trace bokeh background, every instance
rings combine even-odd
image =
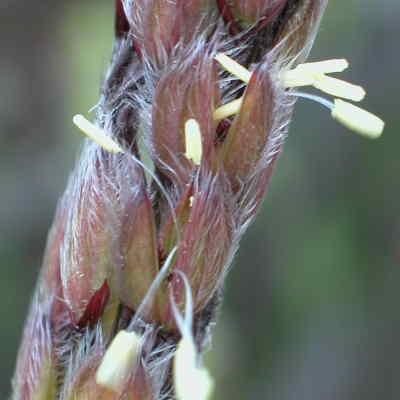
[[[397,400],[400,396],[400,271],[399,267],[400,221],[400,158],[399,68],[400,6],[399,0],[331,0],[312,56],[313,60],[346,56],[351,62],[351,69],[343,76],[365,86],[369,94],[363,105],[385,118],[387,130],[379,141],[371,141],[350,133],[331,119],[328,112],[312,102],[299,101],[287,143],[261,214],[246,236],[227,284],[225,299],[208,362],[216,379],[215,399],[328,400]],[[72,114],[86,112],[97,102],[100,83],[109,60],[113,31],[113,1],[109,0],[52,0],[28,1],[0,0],[0,303],[0,399],[7,398],[23,325],[39,268],[46,237],[56,205],[75,161],[82,139],[71,123]]]

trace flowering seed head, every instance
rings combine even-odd
[[[293,89],[310,85],[335,97],[358,101],[366,95],[362,88],[328,75],[343,71],[349,64],[344,60],[331,60],[315,63],[302,64],[312,46],[327,0],[116,0],[116,39],[112,63],[106,77],[94,125],[79,115],[73,121],[92,141],[86,141],[84,151],[58,208],[48,242],[41,279],[21,347],[14,384],[15,400],[46,400],[52,398],[63,400],[160,400],[168,398],[206,400],[213,386],[207,371],[196,363],[206,341],[227,273],[242,236],[259,209],[286,136],[295,100],[300,96],[316,100],[331,109],[333,117],[348,127],[371,137],[379,136],[384,123],[378,118],[341,100],[328,101]]]

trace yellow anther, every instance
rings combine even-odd
[[[325,75],[330,73],[341,72],[348,68],[349,64],[346,59],[338,59],[336,60],[328,60],[319,62],[307,63],[301,64],[294,69],[286,72],[283,80],[285,88],[291,88],[310,85],[324,92],[333,96],[355,101],[361,101],[365,96],[366,92],[361,86],[355,85],[345,81],[327,76]]]
[[[122,390],[125,382],[129,375],[132,371],[136,362],[140,352],[141,342],[140,338],[135,332],[120,331],[115,337],[106,352],[96,374],[96,383],[118,393]]]
[[[174,359],[174,388],[178,400],[207,400],[210,396],[213,390],[214,383],[206,368],[198,368],[196,365],[196,351],[195,346],[191,337],[183,337],[181,341],[178,344],[176,353]]]
[[[192,160],[194,164],[199,165],[201,161],[202,157],[202,140],[200,127],[198,123],[195,119],[188,119],[185,124],[185,142],[186,150],[185,154],[187,158]]]
[[[328,76],[325,74],[340,72],[344,71],[349,65],[346,59],[335,59],[318,62],[308,63],[301,64],[291,70],[284,72],[281,77],[284,88],[292,88],[304,86],[312,86],[330,95],[354,101],[359,101],[363,100],[366,94],[365,90],[360,86],[338,79]],[[384,123],[381,119],[365,110],[364,110],[340,99],[336,99],[332,108],[332,117],[337,120],[350,129],[371,138],[376,138],[380,136],[384,129]],[[221,53],[216,56],[217,61],[229,72],[247,84],[251,77],[251,72],[241,65],[229,57]],[[243,101],[243,97],[226,104],[218,108],[213,114],[214,120],[218,121],[236,114],[240,111]]]
[[[291,88],[314,85],[315,79],[315,75],[310,73],[306,71],[294,69],[295,70],[290,70],[284,73],[283,76],[283,86],[286,88]]]
[[[333,59],[329,60],[325,60],[323,61],[306,63],[298,65],[294,70],[301,70],[314,73],[326,74],[342,72],[348,68],[349,64],[347,60],[343,59]]]
[[[81,131],[95,142],[106,150],[110,152],[116,153],[123,152],[122,148],[110,137],[106,133],[106,132],[89,121],[81,115],[77,115],[73,117],[73,122]]]
[[[322,73],[315,73],[299,67],[293,70],[287,71],[284,75],[284,79],[283,83],[285,88],[292,88],[304,86],[313,86],[321,91],[336,97],[339,97],[355,101],[361,101],[365,96],[366,92],[362,87],[339,79],[328,76]]]
[[[370,138],[376,138],[380,137],[384,129],[384,122],[380,118],[369,112],[354,105],[339,99],[335,99],[334,105],[332,109],[332,117],[351,130]]]
[[[316,75],[315,80],[313,84],[314,87],[322,91],[335,97],[338,97],[354,101],[359,101],[363,100],[366,94],[365,90],[361,86],[355,85],[345,81],[331,77],[322,74],[320,75]]]
[[[284,87],[295,87],[312,85],[314,81],[314,74],[325,74],[341,72],[348,68],[349,64],[347,60],[343,59],[334,59],[301,64],[294,69],[285,72],[283,76]],[[218,53],[215,58],[223,67],[226,70],[245,83],[249,83],[252,73],[243,66],[224,53]]]
[[[213,117],[215,121],[219,121],[229,117],[238,113],[239,113],[241,107],[243,102],[243,98],[239,98],[239,99],[234,100],[220,107],[214,111]]]
[[[242,81],[246,83],[249,83],[251,76],[252,73],[243,66],[234,60],[230,57],[223,53],[218,53],[215,57],[216,60],[221,64],[224,69]]]

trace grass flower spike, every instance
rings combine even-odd
[[[294,106],[298,98],[312,99],[329,108],[333,118],[349,128],[370,137],[379,137],[385,125],[379,118],[343,100],[360,101],[365,97],[365,89],[335,77],[349,66],[347,60],[337,59],[310,63],[306,61],[327,4],[324,0],[116,0],[116,29],[112,60],[104,81],[94,123],[79,115],[72,120],[88,138],[57,209],[49,236],[41,273],[24,334],[13,383],[13,400],[117,400],[208,399],[214,383],[200,361],[208,343],[227,274],[242,237],[260,209],[287,134]],[[333,102],[301,90],[311,87],[333,97]]]

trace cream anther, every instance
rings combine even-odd
[[[73,117],[73,123],[87,136],[95,142],[106,150],[110,152],[116,153],[123,152],[122,148],[109,136],[106,133],[106,132],[89,121],[81,115],[77,115]]]
[[[185,142],[186,150],[185,154],[188,159],[192,160],[194,164],[199,165],[201,161],[202,157],[202,143],[201,132],[200,127],[198,123],[195,119],[188,119],[185,124]]]

